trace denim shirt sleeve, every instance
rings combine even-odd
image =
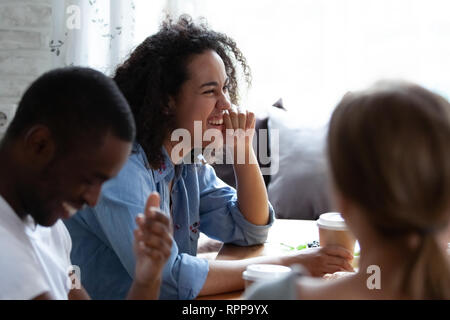
[[[160,299],[192,300],[197,297],[203,286],[209,271],[209,262],[205,259],[190,255],[186,253],[179,253],[175,241],[171,251],[171,255],[169,258],[163,271],[162,282],[160,292]]]
[[[224,242],[244,246],[259,244],[264,243],[267,237],[270,226],[274,223],[274,211],[272,205],[268,202],[269,212],[269,221],[267,225],[255,225],[247,221],[239,209],[236,190],[226,184],[216,176],[214,169],[210,165],[207,164],[198,166],[198,171],[200,194],[200,207],[201,231],[211,237]]]
[[[134,279],[135,261],[133,246],[134,236],[133,232],[136,227],[135,219],[138,213],[143,212],[148,195],[154,191],[158,191],[150,172],[141,161],[139,154],[132,155],[117,177],[105,183],[100,200],[94,211],[97,219],[111,247],[130,276]],[[206,279],[209,269],[207,260],[179,252],[176,242],[173,242],[170,256],[163,270],[163,277],[160,292],[160,299],[194,299],[200,291]]]

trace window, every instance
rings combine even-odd
[[[204,16],[211,27],[234,38],[247,58],[253,74],[253,84],[248,93],[243,95],[243,104],[250,109],[263,112],[279,98],[283,98],[285,107],[297,115],[299,123],[311,126],[326,124],[334,107],[345,92],[367,86],[382,78],[399,78],[414,81],[449,98],[450,86],[449,76],[450,72],[450,2],[445,0],[247,0],[177,0],[159,1],[135,0],[137,8],[136,29],[136,44],[156,30],[162,15],[161,11],[155,12],[156,8],[165,9],[175,14],[188,13],[195,17]],[[147,10],[143,9],[147,6],[152,6]]]
[[[264,110],[281,97],[287,109],[296,114],[299,122],[308,125],[320,125],[327,122],[334,107],[345,92],[367,86],[382,78],[400,78],[416,82],[449,98],[450,84],[448,77],[450,73],[450,2],[445,0],[248,0],[229,0],[225,1],[207,0],[187,1],[170,1],[177,13],[186,12],[194,16],[205,16],[211,27],[233,37],[247,58],[253,74],[253,84],[244,102],[250,109]]]

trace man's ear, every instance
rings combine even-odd
[[[42,166],[48,164],[52,160],[55,155],[56,149],[55,142],[52,135],[50,131],[47,126],[41,125],[36,125],[27,130],[25,134],[23,142],[25,147],[25,153],[28,159],[33,162],[37,166]]]

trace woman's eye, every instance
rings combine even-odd
[[[203,94],[214,94],[216,89],[212,89],[210,90],[204,91]],[[225,85],[222,90],[224,91],[222,92],[228,92],[229,90],[229,85]]]

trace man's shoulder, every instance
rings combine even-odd
[[[18,234],[7,229],[4,225],[0,225],[0,299],[31,299],[45,292],[49,292],[49,288],[41,274],[41,269],[34,254],[32,246],[26,234]]]
[[[11,223],[8,220],[0,219],[0,257],[6,255],[11,252],[15,252],[19,253],[30,248],[27,236],[24,230],[24,228],[20,228],[17,224]]]
[[[25,233],[19,234],[7,228],[7,226],[0,224],[0,273],[9,272],[7,273],[21,272],[22,269],[35,264],[36,262],[33,255],[33,249],[31,244]]]

